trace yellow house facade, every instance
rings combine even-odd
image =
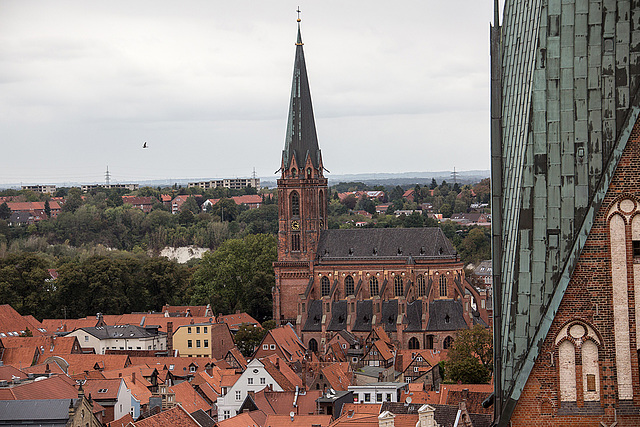
[[[173,335],[173,349],[178,350],[181,357],[212,357],[211,329],[213,324],[209,323],[199,323],[180,326],[175,331]]]

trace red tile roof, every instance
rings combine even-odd
[[[261,327],[260,323],[255,319],[247,313],[243,312],[239,313],[221,316],[217,318],[217,323],[227,323],[230,330],[237,330],[244,323],[255,325]]]
[[[11,382],[14,377],[21,379],[27,378],[27,374],[24,372],[12,366],[0,366],[0,380],[4,380],[10,382]]]
[[[295,415],[292,420],[289,415],[268,415],[264,425],[266,427],[306,427],[314,425],[319,425],[325,427],[331,424],[332,416],[328,415]]]
[[[133,423],[134,421],[133,417],[129,414],[127,414],[117,420],[111,422],[106,425],[109,427],[126,427],[129,423]]]
[[[284,391],[294,391],[296,386],[302,387],[302,379],[290,368],[288,364],[283,361],[278,360],[278,356],[272,355],[258,359],[264,364],[265,369]]]
[[[91,372],[94,371],[107,371],[121,369],[132,364],[128,355],[109,355],[87,354],[71,354],[69,355],[59,356],[69,364],[68,374],[72,376],[77,375],[84,375],[85,371]]]
[[[6,336],[16,336],[24,332],[28,329],[32,332],[33,336],[41,336],[46,335],[46,331],[41,331],[44,327],[41,323],[36,321],[32,316],[22,316],[8,304],[0,305],[0,340]]]
[[[136,427],[169,427],[178,426],[187,427],[191,426],[196,427],[201,427],[189,414],[182,406],[178,405],[175,407],[132,424]]]
[[[14,348],[5,348],[2,354],[2,360],[3,364],[13,366],[19,369],[25,368],[30,366],[34,364],[37,360],[39,353],[35,347],[16,347]]]
[[[58,375],[45,379],[22,384],[9,388],[1,390],[0,396],[0,400],[32,400],[55,399],[72,399],[78,397],[78,391],[75,386],[75,382],[65,375]]]
[[[117,399],[120,388],[123,384],[123,380],[119,377],[114,379],[88,379],[84,382],[83,387],[86,396],[87,395],[91,394],[92,398],[100,400],[111,399]]]
[[[210,410],[211,406],[207,402],[191,385],[189,382],[185,381],[168,388],[170,392],[175,393],[175,401],[181,404],[187,412],[192,413],[200,409],[206,412]]]
[[[218,427],[261,427],[266,419],[266,415],[260,411],[252,411],[248,412],[244,412],[235,416],[219,422],[217,424]]]

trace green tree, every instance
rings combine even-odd
[[[395,201],[403,199],[404,191],[399,185],[394,188],[390,194],[389,198],[391,201]]]
[[[224,221],[233,221],[237,218],[238,214],[238,206],[233,199],[227,198],[221,198],[216,204],[209,208],[208,212],[214,217],[219,218]]]
[[[62,207],[62,211],[67,212],[74,212],[83,204],[82,197],[82,193],[80,189],[76,187],[69,189],[69,190]]]
[[[432,190],[436,189],[438,186],[437,182],[434,177],[433,179],[432,177],[432,180],[429,188]]]
[[[445,203],[440,206],[440,212],[443,216],[443,218],[450,218],[453,212],[453,210],[450,204],[446,203]]]
[[[49,202],[49,200],[46,200],[44,206],[44,211],[47,217],[50,218],[51,216],[51,210]]]
[[[479,261],[486,260],[491,258],[491,239],[490,228],[486,227],[474,227],[466,235],[458,246],[458,250],[464,263],[478,263]]]
[[[194,197],[188,197],[186,201],[184,202],[180,208],[181,211],[189,211],[193,214],[196,215],[201,212],[200,211],[200,207]]]
[[[358,201],[355,195],[353,194],[348,194],[341,202],[348,210],[352,210],[355,208]]]
[[[225,241],[216,251],[205,253],[193,276],[193,291],[192,304],[210,304],[215,313],[232,313],[238,310],[247,312],[259,321],[263,321],[271,316],[272,307],[271,298],[271,288],[276,285],[272,263],[277,260],[277,241],[273,235],[258,234],[248,235],[241,239],[232,239]]]
[[[255,327],[251,324],[243,323],[239,328],[234,338],[236,345],[244,357],[251,357],[255,350],[268,331],[259,327]]]
[[[10,218],[11,214],[11,210],[6,202],[2,202],[4,203],[0,204],[0,219],[6,220]]]
[[[492,334],[490,330],[480,325],[475,325],[473,328],[459,331],[448,353],[446,364],[446,372],[449,380],[469,384],[486,383],[490,380],[493,364]]]

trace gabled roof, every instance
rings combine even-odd
[[[26,373],[12,366],[4,365],[0,365],[0,380],[11,381],[15,377],[21,379],[25,379],[28,377]]]
[[[253,402],[256,408],[265,414],[270,415],[278,414],[282,415],[286,415],[293,411],[297,413],[304,414],[317,413],[317,399],[322,396],[322,390],[311,390],[304,393],[299,393],[296,400],[295,391],[268,391],[266,388],[255,393],[252,397]],[[297,406],[293,406],[295,401]]]
[[[229,326],[230,330],[237,330],[241,325],[245,323],[255,325],[261,327],[260,323],[246,312],[239,313],[231,314],[228,315],[218,316],[217,321],[219,323],[225,323]]]
[[[327,427],[331,423],[332,417],[331,415],[296,415],[291,419],[290,415],[268,415],[264,425],[267,426],[279,427],[283,426],[294,427],[299,427],[318,426]]]
[[[429,319],[427,327],[427,331],[453,331],[463,329],[468,329],[468,325],[464,319],[462,303],[457,300],[447,299],[445,300],[435,300],[429,303]]]
[[[301,342],[290,324],[288,324],[268,331],[268,333],[276,344],[282,351],[287,359],[287,362],[301,361],[304,357],[306,351],[306,347]]]
[[[0,339],[11,336],[17,336],[23,333],[28,329],[31,331],[34,336],[42,336],[47,334],[47,332],[42,324],[38,322],[31,316],[22,316],[8,304],[2,304],[0,307]]]
[[[83,374],[87,371],[90,372],[96,370],[103,371],[115,370],[124,368],[130,365],[130,359],[128,355],[108,355],[86,354],[71,354],[69,355],[59,356],[69,364],[68,370],[68,374],[72,376]]]
[[[335,229],[322,231],[319,241],[317,253],[320,257],[320,261],[330,261],[338,259],[398,259],[407,260],[411,257],[415,259],[456,259],[457,255],[455,249],[439,227],[425,227],[423,228],[385,228],[363,229]]]
[[[87,396],[91,394],[92,398],[99,401],[104,400],[110,400],[117,399],[120,388],[123,384],[123,380],[119,377],[114,379],[87,379],[82,386]]]
[[[130,422],[133,423],[134,421],[133,417],[128,413],[122,417],[107,424],[108,427],[126,427]]]
[[[241,413],[233,417],[218,422],[216,426],[220,427],[261,427],[266,419],[266,415],[260,411],[250,411]]]
[[[349,385],[351,385],[351,376],[349,372],[349,362],[344,362],[340,363],[333,363],[321,369],[324,376],[332,389],[339,391],[346,391]]]
[[[117,338],[128,339],[157,337],[158,335],[139,326],[133,325],[117,325],[113,326],[105,325],[107,326],[87,327],[81,328],[81,330],[95,337],[100,340],[103,340]]]
[[[35,337],[8,337],[0,339],[5,348],[28,348],[31,350],[36,349],[39,353],[37,362],[41,362],[47,357],[55,355],[65,355],[75,353],[79,353],[82,351],[79,343],[75,337],[33,336]]]
[[[21,384],[5,389],[1,389],[3,393],[0,400],[35,400],[58,399],[68,399],[77,398],[78,394],[74,381],[65,375],[57,375],[52,377],[37,381]]]
[[[69,419],[69,407],[70,403],[75,406],[78,401],[77,397],[70,399],[57,399],[53,398],[44,400],[0,401],[0,424],[5,425],[38,425],[50,427],[62,427],[66,426]]]
[[[294,391],[297,386],[302,388],[302,381],[288,365],[285,361],[278,361],[278,357],[275,355],[269,355],[271,356],[264,357],[258,360],[264,365],[265,369],[281,388],[286,391]]]
[[[169,426],[194,427],[200,427],[200,426],[181,405],[176,405],[175,407],[131,424],[136,427],[165,427]]]
[[[207,411],[211,409],[211,406],[207,402],[191,385],[187,380],[168,388],[171,392],[175,393],[175,401],[181,404],[186,411],[190,413],[200,409]]]

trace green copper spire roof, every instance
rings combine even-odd
[[[298,28],[292,87],[285,143],[283,154],[283,168],[288,170],[294,157],[298,167],[303,169],[308,156],[317,170],[321,163],[321,156],[318,144],[313,111],[304,55],[299,22]]]

